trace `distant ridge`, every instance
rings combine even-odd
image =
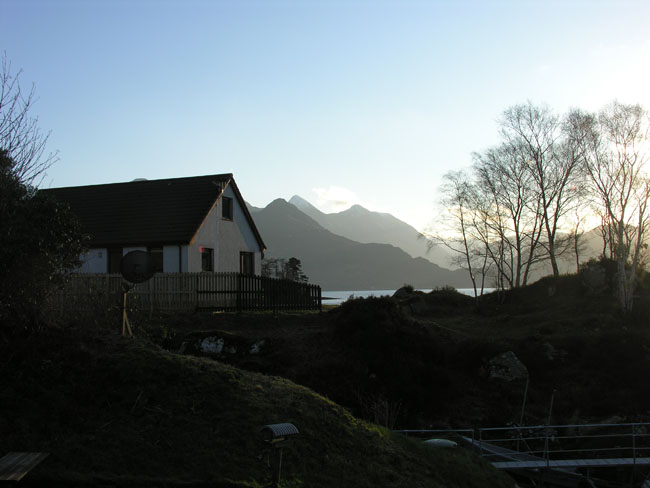
[[[422,236],[420,232],[413,227],[390,214],[370,211],[359,205],[355,205],[342,212],[325,214],[299,195],[295,195],[288,201],[313,219],[326,229],[333,233],[361,243],[376,243],[389,244],[400,248],[413,257],[421,257],[443,267],[450,267],[451,257],[448,251],[442,246],[435,246],[430,249],[430,241]]]
[[[434,247],[431,253],[426,254],[426,241],[417,238],[417,230],[389,214],[370,211],[358,205],[339,213],[326,214],[298,195],[294,195],[288,203],[282,199],[276,200],[263,209],[248,205],[250,210],[268,245],[267,257],[297,257],[303,261],[303,269],[312,282],[320,283],[328,290],[393,289],[407,283],[419,288],[431,288],[447,284],[457,287],[470,288],[471,283],[465,270],[451,269],[451,265],[436,265],[433,260],[443,263],[449,263],[452,257],[450,251],[441,246]],[[581,263],[598,256],[602,249],[602,240],[597,229],[593,229],[582,235],[580,259]],[[575,256],[568,252],[559,259],[561,273],[576,272]],[[531,283],[551,273],[550,265],[545,261],[534,267],[528,279]],[[424,247],[427,259],[405,260],[404,248],[410,249],[411,257]],[[413,269],[414,261],[423,267],[422,271]],[[275,224],[269,227],[265,227],[270,218]],[[390,277],[386,269],[393,269],[394,273]],[[356,245],[366,245],[362,252]],[[403,263],[395,269],[395,262]],[[382,265],[376,265],[383,260],[388,260]]]
[[[400,248],[388,244],[370,243],[360,243],[333,233],[325,228],[315,219],[294,205],[282,199],[277,199],[269,204],[266,208],[254,211],[254,219],[268,247],[266,257],[279,258],[296,257],[302,261],[303,270],[311,282],[319,284],[326,290],[395,289],[405,284],[409,284],[417,288],[432,288],[448,285],[456,287],[471,287],[468,275],[464,270],[449,270],[436,265],[422,258],[413,258]],[[362,213],[369,212],[363,208]]]

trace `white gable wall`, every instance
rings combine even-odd
[[[188,272],[201,271],[201,247],[212,248],[214,252],[213,270],[217,272],[240,272],[240,252],[255,252],[254,266],[256,275],[261,272],[261,250],[240,203],[229,185],[224,192],[224,196],[233,199],[233,221],[222,218],[222,198],[212,208],[190,245],[188,251]]]
[[[233,190],[228,186],[223,195],[233,199],[233,221],[229,221],[221,219],[220,226],[220,235],[221,237],[218,258],[218,270],[240,272],[240,252],[251,252],[255,253],[254,260],[254,274],[261,274],[261,249],[259,245],[242,207],[243,202],[239,202]],[[221,200],[219,200],[219,208],[221,209]]]
[[[215,262],[218,251],[218,218],[220,218],[220,205],[214,205],[208,215],[195,235],[191,244],[187,248],[188,272],[200,272],[202,269],[202,264],[201,247],[212,248],[214,252],[214,256]],[[216,271],[215,263],[213,263],[213,269]],[[219,209],[219,215],[216,214]]]

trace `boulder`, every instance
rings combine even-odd
[[[517,380],[526,379],[528,376],[528,371],[526,367],[516,356],[512,351],[508,351],[492,358],[488,363],[488,378],[496,380],[508,381],[508,382]]]
[[[413,287],[409,285],[406,285],[396,290],[392,296],[394,298],[398,300],[402,300],[410,298],[414,293],[415,291]]]
[[[265,343],[265,339],[263,339],[256,342],[251,346],[250,350],[250,354],[259,354],[260,351],[262,347]]]
[[[217,354],[221,354],[223,350],[224,346],[224,339],[216,337],[205,337],[200,343],[199,347],[200,351],[204,353]]]

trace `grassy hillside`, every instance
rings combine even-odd
[[[347,410],[308,389],[281,378],[243,371],[218,361],[170,353],[143,339],[126,339],[106,330],[97,330],[91,320],[74,327],[51,329],[27,337],[10,339],[1,346],[2,387],[0,391],[0,451],[46,451],[52,454],[23,481],[28,485],[49,486],[267,486],[271,471],[265,461],[265,446],[258,433],[262,424],[292,421],[302,433],[285,454],[282,486],[289,487],[469,487],[512,486],[510,481],[464,450],[435,450],[353,417]]]
[[[638,308],[629,316],[621,316],[609,288],[593,289],[586,287],[582,276],[572,275],[557,280],[545,279],[529,287],[484,297],[479,306],[470,298],[450,290],[407,293],[399,298],[354,299],[322,315],[268,316],[207,315],[163,320],[166,338],[159,341],[175,351],[184,343],[187,354],[203,354],[196,348],[202,337],[221,337],[240,352],[217,355],[218,359],[248,369],[282,376],[309,387],[347,407],[357,416],[399,428],[491,426],[519,422],[526,380],[503,381],[489,378],[489,361],[496,356],[511,350],[528,369],[530,381],[523,422],[533,425],[547,420],[550,398],[554,395],[553,422],[596,422],[615,416],[631,421],[650,420],[650,393],[645,384],[650,365],[650,300],[646,287],[639,289]],[[245,354],[246,348],[260,339],[266,342],[258,355]]]
[[[610,289],[611,269],[597,281],[582,275],[543,280],[528,287],[485,297],[479,303],[448,288],[426,294],[405,290],[398,296],[351,300],[328,312],[272,315],[214,313],[157,315],[132,313],[138,339],[126,339],[103,327],[100,315],[63,328],[50,328],[20,339],[4,337],[0,349],[0,449],[50,452],[51,456],[30,474],[31,483],[43,486],[267,486],[271,475],[259,429],[264,423],[293,422],[302,432],[285,456],[283,486],[328,487],[509,486],[509,481],[463,450],[435,451],[374,424],[407,428],[484,427],[519,422],[526,380],[503,381],[489,377],[489,359],[511,350],[529,370],[529,386],[523,423],[546,422],[550,398],[554,394],[553,423],[650,420],[650,391],[645,383],[650,366],[650,294],[646,282],[638,289],[637,308],[627,316],[620,315]],[[199,346],[204,339],[224,341],[221,352],[203,352]]]

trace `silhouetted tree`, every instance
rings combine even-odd
[[[508,287],[517,287],[526,284],[531,267],[542,258],[539,245],[542,227],[540,204],[526,160],[518,149],[514,148],[512,144],[502,144],[481,154],[475,153],[473,167],[477,192],[480,196],[477,207],[482,218],[484,231],[479,235],[497,269],[499,283],[507,283]]]
[[[34,327],[38,322],[41,304],[53,286],[60,282],[66,274],[77,266],[82,249],[82,239],[77,221],[66,206],[50,200],[37,191],[35,183],[56,160],[56,153],[45,153],[48,134],[43,134],[38,125],[38,119],[30,114],[35,99],[33,86],[27,93],[22,90],[19,82],[20,70],[13,76],[10,64],[4,54],[0,74],[0,270],[0,323],[5,327]]]
[[[287,260],[279,258],[267,258],[262,261],[262,276],[280,279],[285,279],[298,282],[308,282],[308,277],[303,273],[301,261],[294,257]]]
[[[21,182],[15,170],[15,164],[6,151],[0,149],[0,270],[0,323],[7,327],[33,328],[38,322],[41,304],[53,287],[61,283],[66,274],[77,267],[82,250],[82,239],[78,223],[67,207],[45,197],[34,188]]]
[[[569,123],[563,124],[561,119],[547,107],[534,105],[529,103],[511,107],[504,112],[501,122],[501,132],[505,145],[509,147],[518,161],[525,166],[525,172],[530,182],[537,201],[535,208],[544,230],[544,239],[540,241],[549,259],[554,276],[559,276],[557,257],[567,249],[570,241],[557,233],[563,218],[578,202],[578,194],[575,190],[581,187],[580,183],[584,174],[580,172],[581,152],[575,141],[576,135],[568,132],[574,126]]]
[[[532,269],[539,263],[548,261],[555,276],[559,275],[558,258],[565,253],[579,253],[580,220],[576,222],[572,217],[584,203],[583,149],[580,142],[585,133],[574,123],[581,118],[572,112],[562,119],[545,107],[539,107],[529,103],[522,105],[516,105],[505,110],[500,122],[501,143],[473,155],[472,172],[460,174],[451,173],[446,176],[442,189],[441,203],[446,210],[447,225],[451,224],[452,231],[439,234],[437,239],[459,254],[472,276],[479,264],[484,273],[489,269],[496,281],[496,288],[511,288],[527,285]]]
[[[300,282],[304,283],[308,281],[308,277],[303,273],[301,261],[295,257],[291,257],[287,262],[285,267],[286,271],[286,279],[293,281]]]
[[[452,263],[468,271],[472,284],[475,298],[482,294],[484,289],[486,276],[490,266],[485,244],[479,237],[477,226],[477,214],[474,203],[476,198],[475,189],[468,176],[464,171],[448,172],[444,177],[444,183],[441,189],[441,202],[446,211],[442,220],[445,227],[433,235],[429,235],[431,245],[439,243],[446,247],[454,253]]]
[[[596,195],[599,212],[603,220],[603,235],[605,246],[609,245],[617,264],[617,293],[623,311],[631,311],[637,278],[636,271],[642,261],[645,245],[644,241],[650,224],[650,210],[647,203],[650,198],[650,180],[648,173],[650,158],[650,118],[646,110],[639,105],[625,105],[615,101],[596,115],[583,113],[575,122],[576,129],[582,131],[581,144],[584,166],[590,178],[592,192]]]
[[[11,71],[11,64],[4,53],[0,70],[0,146],[11,160],[13,165],[12,170],[13,176],[26,185],[34,185],[49,167],[57,161],[57,153],[45,153],[49,133],[42,133],[38,124],[38,118],[31,115],[31,110],[35,101],[35,94],[33,85],[28,92],[23,91],[20,84],[21,70],[12,75]]]

